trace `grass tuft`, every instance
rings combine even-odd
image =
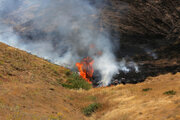
[[[146,91],[144,92],[152,90],[152,88],[145,88],[141,90],[144,91]]]
[[[169,95],[175,95],[176,93],[176,91],[172,90],[170,90],[165,92],[162,94]]]
[[[87,106],[88,107],[83,108],[83,114],[87,116],[91,116],[93,112],[95,112],[100,106],[100,104],[98,103],[94,103]]]

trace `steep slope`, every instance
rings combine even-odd
[[[99,119],[106,120],[155,120],[162,120],[166,119],[173,120],[180,119],[180,89],[179,85],[180,75],[180,51],[179,20],[180,16],[180,2],[177,0],[134,0],[103,0],[104,6],[100,5],[101,13],[99,26],[103,29],[108,29],[114,41],[119,43],[120,49],[115,52],[118,58],[129,56],[139,64],[140,68],[143,68],[139,74],[131,74],[132,76],[127,75],[127,80],[134,79],[141,79],[141,76],[145,82],[132,85],[121,85],[104,88],[95,88],[88,91],[82,90],[71,90],[63,88],[61,84],[66,82],[69,78],[70,71],[68,69],[52,64],[47,61],[1,43],[0,44],[0,120],[48,120],[46,119],[55,120],[63,119],[72,120],[82,120],[86,119],[95,120]],[[5,23],[13,25],[13,30],[19,34],[22,39],[27,39],[28,42],[34,39],[38,40],[46,35],[46,33],[51,33],[55,34],[55,38],[59,38],[59,34],[54,33],[55,26],[48,24],[47,31],[42,31],[33,29],[33,23],[31,20],[35,15],[29,14],[38,8],[38,5],[26,7],[18,11],[14,10],[10,12],[4,21]],[[91,117],[85,117],[81,109],[92,103],[100,103],[101,107]],[[18,18],[24,18],[24,14],[26,19],[13,19],[13,16],[18,16]],[[157,58],[153,58],[152,53],[157,54]],[[18,13],[24,12],[22,16]],[[50,10],[48,9],[46,12],[42,11],[43,14]],[[149,76],[158,76],[156,77],[147,77]]]
[[[35,56],[11,47],[4,44],[0,42],[0,120],[62,120],[110,120],[165,120],[163,119],[172,120],[180,119],[179,112],[180,114],[180,86],[179,88],[180,80],[180,73],[172,74],[161,75],[157,77],[151,77],[147,78],[145,82],[133,85],[130,84],[114,86],[102,88],[94,88],[88,91],[84,90],[70,90],[62,87],[60,84],[67,80],[69,76],[67,73],[68,69],[52,64],[42,59]],[[82,112],[82,109],[93,103],[100,103],[100,108],[91,116],[86,117]]]
[[[180,4],[179,0],[150,0],[146,1],[142,0],[99,0],[102,2],[97,2],[97,0],[89,1],[98,8],[100,12],[100,16],[89,15],[96,21],[97,26],[93,29],[103,30],[107,30],[110,34],[113,45],[113,49],[116,55],[116,58],[120,61],[123,56],[131,61],[135,61],[138,65],[140,69],[143,74],[131,73],[128,75],[123,74],[117,75],[118,81],[122,77],[126,78],[125,82],[130,83],[135,83],[144,81],[147,77],[152,76],[156,76],[160,74],[164,74],[170,72],[175,73],[180,71],[180,54],[179,17],[180,19],[179,8]],[[21,39],[19,43],[23,43],[18,46],[23,47],[25,43],[26,48],[39,55],[39,56],[43,55],[47,58],[49,58],[55,62],[61,60],[68,49],[64,44],[63,39],[64,28],[58,25],[60,20],[51,19],[61,15],[60,11],[61,7],[59,6],[55,9],[54,7],[50,8],[43,9],[38,12],[32,12],[34,11],[38,11],[40,5],[39,3],[33,4],[28,5],[28,0],[24,0],[25,5],[26,7],[22,6],[19,8],[12,11],[5,15],[3,22],[11,26],[13,30]],[[38,49],[41,42],[44,43],[44,41],[48,41],[42,48],[49,46],[47,50]],[[37,18],[44,23],[40,28],[38,27],[40,23],[36,20]],[[87,54],[82,54],[81,50],[78,50],[78,54],[87,56]],[[59,32],[58,28],[62,28],[62,32]],[[48,24],[47,20],[54,24]],[[159,64],[159,61],[163,61],[163,64]],[[58,14],[51,14],[51,13],[57,13],[53,10],[57,11]],[[50,19],[48,13],[51,16]],[[48,45],[50,41],[51,45]],[[33,46],[27,46],[32,44]],[[52,55],[51,53],[57,53]],[[6,36],[11,36],[7,34]],[[74,38],[71,40],[75,40]],[[35,49],[33,49],[34,45]]]
[[[176,43],[180,41],[180,35],[179,37],[180,29],[179,25],[180,21],[180,0],[104,0],[104,6],[102,9],[101,22],[101,27],[109,30],[114,40],[119,39],[121,42],[119,44],[121,47],[117,54],[119,56],[124,56],[128,55],[131,56],[144,54],[148,56],[147,51],[151,50],[155,53],[160,49],[172,46]],[[170,55],[167,51],[164,55]],[[157,56],[161,55],[157,52]],[[178,50],[176,54],[180,53]]]
[[[71,91],[64,88],[59,84],[68,79],[68,75],[66,74],[69,70],[65,68],[52,64],[42,59],[35,56],[11,47],[4,44],[0,42],[0,120],[31,120],[36,119],[46,120],[49,118],[55,118],[62,117],[62,119],[72,120],[85,119],[81,111],[82,105],[87,102],[87,103],[91,102],[91,99],[85,99],[87,97],[87,96],[76,91]],[[72,102],[76,101],[76,99],[73,101],[70,99],[77,96],[80,99],[84,99],[83,104],[76,102],[76,106]]]
[[[180,2],[179,0],[104,0],[104,6],[100,9],[102,10],[100,18],[101,18],[100,23],[102,29],[106,29],[110,32],[112,37],[112,41],[116,42],[115,46],[118,46],[116,41],[120,41],[119,44],[119,48],[116,52],[117,57],[121,59],[123,57],[133,59],[138,65],[140,69],[141,73],[135,73],[121,74],[117,75],[117,79],[122,77],[125,78],[125,82],[135,83],[144,81],[147,77],[152,76],[157,76],[161,74],[165,74],[170,72],[173,73],[180,72],[180,29],[179,24],[180,16],[179,12]]]

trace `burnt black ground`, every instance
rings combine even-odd
[[[164,74],[170,73],[175,74],[178,72],[180,72],[180,43],[175,43],[177,44],[172,44],[166,47],[163,47],[159,49],[155,49],[155,51],[153,51],[157,54],[157,58],[155,59],[147,54],[145,53],[138,54],[135,56],[128,57],[134,60],[137,64],[139,68],[139,72],[137,72],[134,70],[133,69],[129,72],[127,72],[119,71],[119,74],[115,74],[111,81],[111,85],[125,84],[129,83],[130,84],[134,84],[145,81],[147,77],[154,77],[159,75]],[[92,79],[94,87],[96,87],[100,84],[98,83],[101,78],[100,73],[99,75],[98,71],[95,71]]]
[[[152,77],[157,76],[163,74],[170,73],[174,74],[180,71],[180,65],[167,66],[161,67],[156,66],[152,64],[145,64],[140,66],[140,72],[136,73],[138,72],[132,71],[127,73],[120,71],[120,74],[116,74],[112,80],[111,84],[113,85],[122,84],[120,83],[124,84],[128,83],[135,84],[141,82],[142,82],[148,77]]]
[[[157,59],[155,59],[151,57],[146,54],[141,54],[134,57],[132,57],[138,64],[140,71],[141,72],[135,72],[134,70],[128,73],[126,73],[122,71],[120,71],[120,74],[116,74],[112,80],[111,84],[115,85],[117,84],[124,83],[122,84],[130,83],[135,84],[141,82],[142,82],[148,77],[152,77],[157,76],[163,74],[170,73],[174,74],[178,72],[180,72],[180,43],[175,43],[177,44],[172,44],[166,47],[160,49],[156,49],[157,57]]]

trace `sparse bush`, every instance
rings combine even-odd
[[[70,89],[78,89],[82,88],[83,89],[88,90],[93,86],[87,82],[76,73],[72,73],[69,77],[69,78],[66,83],[63,83],[62,86]]]
[[[100,107],[100,104],[98,103],[94,103],[87,106],[88,107],[83,108],[83,111],[84,115],[89,116],[94,112]]]
[[[165,92],[162,94],[171,95],[175,95],[176,93],[176,91],[172,90],[170,90]]]
[[[66,73],[66,77],[67,76],[71,75],[71,72],[70,71],[66,71],[65,75]]]
[[[145,88],[141,90],[144,91],[146,91],[144,92],[152,90],[152,88]]]

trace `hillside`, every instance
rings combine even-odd
[[[133,1],[127,0],[101,0],[101,2],[97,2],[96,0],[92,0],[92,4],[96,5],[99,11],[99,16],[90,15],[90,19],[94,19],[96,25],[96,29],[101,31],[106,30],[110,35],[110,41],[112,44],[116,59],[120,61],[124,58],[130,59],[130,61],[135,61],[138,65],[141,72],[140,74],[133,73],[129,75],[122,75],[118,76],[118,80],[123,77],[127,78],[126,83],[135,83],[144,81],[147,77],[152,76],[156,76],[161,74],[165,74],[170,72],[175,73],[180,71],[180,51],[179,20],[180,16],[179,11],[180,2],[177,0],[150,0],[146,1],[142,0],[137,0]],[[87,46],[84,51],[80,46],[76,47],[74,43],[79,43],[78,33],[74,33],[76,30],[69,34],[63,35],[66,28],[70,28],[69,24],[65,25],[69,27],[65,27],[59,23],[59,19],[57,16],[61,14],[61,9],[65,12],[66,10],[57,5],[56,7],[49,7],[45,9],[38,9],[40,5],[39,3],[28,5],[28,1],[25,0],[27,7],[22,6],[18,9],[9,12],[3,20],[6,24],[10,24],[13,30],[21,39],[15,40],[17,41],[15,46],[19,48],[26,48],[34,54],[47,58],[54,62],[64,59],[68,50],[66,45],[68,40],[73,40],[67,43],[70,44],[69,50],[70,48],[71,50],[73,45],[75,48],[81,48],[78,50],[74,50],[72,54],[73,57],[71,59],[73,62],[72,66],[75,64],[73,55],[77,54],[81,57],[87,56],[87,53],[85,53]],[[76,38],[66,40],[64,36],[72,37],[68,35],[77,35]],[[33,11],[37,11],[36,15]],[[92,40],[96,40],[96,38],[92,38]],[[42,43],[44,47],[40,47]],[[36,20],[41,21],[41,24]],[[85,40],[90,38],[88,36]],[[19,16],[20,13],[23,16]],[[84,25],[78,25],[80,27]],[[76,13],[81,13],[77,11]],[[58,29],[61,28],[61,31]]]
[[[52,116],[62,115],[64,119],[69,119],[67,120],[75,119],[73,120],[80,119],[85,119],[81,112],[79,107],[85,103],[78,103],[79,105],[75,106],[71,98],[72,97],[84,98],[86,95],[81,94],[76,91],[71,91],[63,88],[59,83],[61,83],[69,77],[66,75],[67,69],[50,63],[33,55],[31,55],[23,51],[13,48],[2,43],[0,43],[0,102],[0,120],[26,120],[41,119],[46,120]],[[91,102],[91,100],[87,100],[84,101]]]
[[[111,34],[113,39],[117,40],[118,38],[121,41],[119,45],[121,49],[117,51],[118,56],[123,56],[127,55],[132,56],[144,54],[147,56],[149,55],[146,52],[147,49],[151,50],[159,56],[171,56],[167,51],[162,50],[162,48],[166,49],[180,42],[180,35],[179,37],[180,29],[179,25],[180,21],[180,0],[104,0],[104,5],[101,9],[102,11],[100,23],[102,28],[108,29]],[[180,50],[176,49],[176,54],[179,56]],[[161,54],[157,53],[161,50]]]
[[[115,52],[117,57],[121,60],[122,57],[134,60],[138,65],[141,71],[139,74],[135,73],[121,74],[116,78],[123,77],[126,79],[128,83],[135,83],[144,81],[148,77],[153,76],[157,76],[161,74],[166,74],[170,72],[175,73],[180,71],[180,29],[179,25],[180,15],[180,1],[178,0],[104,0],[103,7],[100,7],[101,11],[100,21],[100,25],[101,29],[108,30],[111,35],[115,47],[120,46]]]
[[[5,120],[48,120],[46,119],[53,120],[97,120],[135,120],[134,117],[138,120],[146,119],[147,120],[153,120],[155,119],[160,120],[167,119],[171,120],[175,120],[180,118],[179,114],[180,110],[180,89],[179,85],[180,73],[173,75],[171,74],[161,75],[155,78],[151,77],[147,78],[145,82],[134,85],[121,85],[103,88],[94,88],[88,91],[84,90],[70,90],[62,87],[58,82],[62,82],[62,83],[68,79],[66,72],[69,71],[68,69],[52,64],[42,59],[35,56],[11,47],[4,44],[0,43],[0,91],[1,89],[0,98],[0,119]],[[92,103],[98,103],[102,106],[90,117],[85,117],[82,112],[82,109]],[[172,90],[176,93],[174,94],[163,94],[164,92]]]
[[[180,120],[180,0],[75,0],[56,0],[52,1],[46,0],[5,0],[0,3],[0,93],[0,120]],[[98,81],[111,72],[115,75],[111,76],[109,87],[96,87],[102,84]],[[81,72],[85,73],[86,80],[93,81],[93,86],[78,76],[76,66],[78,62]],[[71,66],[71,70],[61,66],[62,64]],[[97,62],[93,57],[97,58],[102,57],[101,61]],[[112,65],[119,69],[115,72]],[[99,64],[93,65],[94,61]],[[97,69],[101,65],[101,70]],[[99,73],[102,70],[104,74]],[[42,55],[43,58],[37,57]],[[129,72],[125,70],[129,68]],[[102,55],[105,54],[105,59]],[[106,60],[111,61],[106,63]]]

